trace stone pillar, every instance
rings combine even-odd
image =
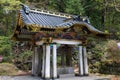
[[[38,54],[37,47],[35,47],[34,50],[32,61],[32,74],[33,76],[37,76],[38,75],[37,71],[38,71],[39,57]]]
[[[42,46],[39,46],[38,49],[38,55],[39,61],[37,73],[39,77],[40,76],[41,77],[42,65],[42,60],[43,54],[43,50]]]
[[[42,59],[43,50],[40,50],[43,48],[39,47],[34,47],[34,52],[32,58],[32,75],[35,76],[41,76],[41,72],[42,62],[41,63]]]
[[[83,74],[83,57],[82,46],[79,46],[79,62],[78,60],[79,66],[79,75],[82,76],[83,76],[84,72]]]
[[[42,78],[49,79],[50,79],[50,45],[49,44],[45,44],[44,46],[43,44],[43,58],[42,71]]]
[[[46,45],[46,51],[45,64],[45,78],[48,79],[50,78],[50,45]]]
[[[42,78],[45,78],[45,59],[46,51],[46,47],[47,46],[43,45],[43,53],[42,66]]]
[[[53,49],[52,53],[53,51],[52,55],[52,59],[53,63],[52,61],[52,68],[53,66],[52,70],[53,68],[53,73],[52,78],[57,78],[57,48],[56,44],[53,44]]]
[[[87,77],[88,73],[88,63],[86,50],[86,46],[83,46],[83,57],[84,61],[83,59],[84,63],[84,75],[86,75]]]
[[[34,77],[35,73],[35,52],[33,52],[32,57],[32,74]]]

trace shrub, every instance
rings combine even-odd
[[[16,55],[14,53],[13,55],[13,61],[14,63],[19,69],[27,71],[31,69],[32,65],[31,59],[32,61],[32,51],[28,50],[26,50],[21,53]]]
[[[95,44],[94,47],[90,48],[92,47],[87,47],[89,48],[88,50],[88,54],[89,66],[90,70],[89,71],[93,73],[99,72],[102,73],[112,74],[112,70],[114,75],[115,74],[119,74],[118,73],[120,69],[120,68],[118,68],[119,63],[120,65],[120,57],[119,59],[120,55],[120,50],[118,49],[117,42],[116,40],[107,40],[109,41],[104,41],[96,43],[93,44]],[[114,69],[116,70],[114,71],[113,71]]]
[[[109,59],[115,61],[119,61],[120,59],[119,55],[120,57],[120,50],[118,49],[117,42],[116,40],[109,40],[106,44],[106,46],[107,50],[106,48],[107,55],[107,59]]]
[[[94,73],[98,73],[99,71],[101,61],[104,59],[104,43],[106,42],[102,41],[104,42],[99,42],[99,40],[91,40],[87,48],[88,52],[87,50],[88,54],[88,58],[89,68],[89,72]]]
[[[120,63],[119,62],[107,60],[108,61],[103,61],[100,66],[99,71],[100,73],[105,74],[119,75],[120,75]]]
[[[3,62],[10,62],[11,60],[11,41],[9,37],[0,36],[0,55],[4,56],[3,57]]]

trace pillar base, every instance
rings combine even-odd
[[[42,77],[41,78],[45,80],[55,80],[60,78],[60,76],[58,74],[57,77],[52,77],[48,78]]]
[[[60,75],[57,75],[57,78],[60,78]]]
[[[36,75],[32,74],[30,75],[34,77]]]
[[[89,74],[84,74],[84,76],[89,76]]]
[[[44,80],[51,80],[51,78],[41,78]]]
[[[79,74],[75,74],[75,76],[82,76],[80,77],[85,76],[89,76],[89,74],[82,74],[84,75]]]
[[[81,76],[81,77],[85,75],[75,74],[75,76]]]
[[[54,77],[56,78],[52,77],[51,79],[58,79],[60,77]]]
[[[55,78],[50,78],[53,80],[59,79],[57,77]]]
[[[59,78],[42,78],[40,79],[47,80],[57,80]]]
[[[55,80],[61,77],[58,75],[56,76],[58,77],[51,77],[52,80],[54,80],[55,78]]]
[[[43,76],[41,75],[43,74],[38,74],[39,77]]]

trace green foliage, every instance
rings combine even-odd
[[[84,9],[82,5],[81,0],[67,0],[66,5],[65,11],[68,13],[75,14],[79,15],[84,13]]]
[[[120,65],[119,61],[120,63],[119,55],[120,57],[120,50],[118,49],[117,42],[116,40],[110,40],[106,41],[102,42],[104,41],[101,42],[101,39],[99,42],[98,38],[96,41],[91,41],[91,42],[88,47],[88,53],[89,69],[90,67],[89,71],[92,73],[97,73],[95,72],[99,73],[97,72],[106,73],[108,74],[109,72],[111,75],[113,70],[113,74],[118,74],[120,70],[118,67],[120,67],[119,66],[120,66],[119,63]],[[118,70],[117,72],[117,69],[117,67],[119,69]],[[112,63],[109,62],[113,61],[112,62]],[[118,65],[117,64],[118,62]]]
[[[105,74],[118,75],[120,75],[120,62],[112,61],[110,61],[106,60],[108,61],[103,61],[100,66],[99,71],[100,73]]]
[[[86,0],[83,2],[83,6],[85,11],[85,15],[87,15],[90,19],[90,20],[93,25],[94,26],[98,28],[99,29],[103,28],[104,27],[103,24],[104,20],[103,22],[103,14],[104,16],[103,8],[104,8],[103,4],[103,0],[93,0],[95,1],[91,0]]]
[[[97,62],[96,60],[96,62],[89,64],[89,72],[92,73],[99,73],[100,63],[101,62]]]
[[[18,5],[22,3],[18,0],[1,0],[0,3],[0,35],[3,36],[3,35],[8,36],[12,33],[13,29],[14,25],[15,27],[16,17],[16,10],[18,10],[20,6]]]
[[[91,43],[89,44],[89,46],[88,46],[88,61],[89,61],[89,67],[90,69],[89,69],[89,72],[91,72],[91,73],[98,73],[99,72],[99,69],[100,67],[99,68],[101,61],[103,61],[104,58],[104,50],[103,49],[104,47],[103,46],[104,46],[104,44],[102,44],[103,42],[100,42],[98,40],[91,41]],[[92,40],[92,39],[91,39]],[[98,42],[98,43],[97,43]]]
[[[79,15],[84,13],[84,9],[81,3],[81,0],[49,0],[49,7],[53,9],[56,9],[57,11],[70,13],[71,14],[75,14]]]
[[[28,60],[26,59],[29,59],[32,55],[32,51],[28,50],[27,50],[22,53],[20,53],[19,59],[23,61],[23,60],[26,61]]]
[[[10,55],[11,48],[11,44],[10,39],[9,37],[0,36],[0,54],[2,55],[6,55],[4,56]]]
[[[3,62],[10,62],[11,60],[11,42],[9,37],[0,36],[0,55],[4,56],[3,57]]]
[[[19,69],[29,71],[27,70],[31,69],[31,65],[32,55],[32,51],[28,50],[23,51],[22,53],[16,54],[12,54],[13,61],[14,63]]]
[[[107,55],[107,59],[115,61],[119,61],[120,60],[119,55],[120,57],[120,50],[118,49],[117,42],[116,40],[110,40],[105,44]]]
[[[12,32],[14,27],[12,26],[15,26],[15,21],[16,23],[15,19],[13,19],[15,16],[15,12],[11,12],[13,13],[5,14],[2,13],[2,16],[0,16],[1,17],[0,21],[1,21],[0,25],[1,23],[0,28],[0,36],[10,36],[8,35],[12,34]]]
[[[53,10],[61,12],[65,12],[67,13],[80,15],[81,14],[89,17],[90,19],[91,24],[97,28],[104,31],[105,30],[109,30],[107,31],[115,33],[116,36],[114,36],[118,38],[116,39],[120,39],[120,35],[118,35],[119,30],[120,30],[119,26],[120,20],[118,17],[120,17],[120,13],[119,11],[115,9],[115,5],[113,1],[105,0],[74,0],[28,0],[30,1],[22,0],[1,0],[0,3],[0,35],[7,35],[11,34],[15,25],[16,17],[16,12],[15,10],[19,9],[19,5],[21,2],[24,3],[28,3],[33,6],[40,8],[51,10]],[[116,0],[116,5],[119,5],[120,3],[120,1],[118,0]]]
[[[18,9],[18,6],[21,2],[17,0],[1,0],[0,2],[1,6],[3,9],[4,10],[14,10]]]
[[[60,12],[65,12],[66,5],[66,1],[68,0],[49,0],[49,7],[52,9],[56,10]]]
[[[113,1],[111,0],[29,0],[29,2],[25,0],[0,0],[0,55],[3,55],[4,59],[5,62],[10,60],[11,58],[11,43],[9,37],[5,37],[3,36],[8,36],[12,33],[15,26],[16,18],[16,10],[20,9],[19,8],[19,4],[22,2],[23,3],[28,3],[33,6],[40,8],[51,10],[59,11],[60,12],[64,12],[72,14],[77,14],[77,15],[81,14],[89,17],[90,19],[91,24],[97,28],[102,30],[106,32],[114,33],[115,39],[120,39],[120,18],[119,20],[120,15],[120,11],[116,9]],[[107,41],[109,42],[104,42],[102,39],[98,40],[96,40],[92,38],[91,41],[91,43],[88,51],[89,55],[88,58],[89,56],[90,65],[89,63],[91,70],[89,71],[94,72],[99,72],[100,67],[98,67],[102,64],[99,63],[103,61],[106,59],[115,60],[113,61],[119,60],[119,56],[120,56],[119,52],[116,47],[116,45],[117,41],[113,40]],[[19,61],[21,66],[25,69],[26,69],[26,65],[23,63],[27,61],[32,54],[32,52],[30,51],[24,51],[23,53],[15,55],[13,53],[13,57],[15,61]],[[118,5],[120,4],[120,0],[115,0],[117,1],[116,5]],[[103,66],[105,66],[105,65],[101,65]],[[105,70],[107,68],[106,66]],[[77,51],[76,53],[78,53]],[[96,41],[98,42],[95,42]]]

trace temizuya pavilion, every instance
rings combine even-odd
[[[32,75],[36,75],[41,74],[41,77],[45,79],[56,78],[57,78],[57,44],[66,45],[77,45],[79,49],[79,58],[78,62],[79,68],[79,75],[82,76],[88,75],[88,65],[86,49],[87,36],[91,36],[105,37],[109,35],[99,30],[98,30],[92,26],[91,26],[88,18],[74,15],[64,14],[65,13],[52,12],[44,10],[29,9],[29,7],[24,5],[22,5],[22,9],[18,12],[18,16],[17,23],[12,39],[18,41],[26,41],[31,43],[31,45],[34,45],[34,49],[35,49],[33,56],[32,65]],[[42,46],[38,54],[36,51],[36,47],[38,46]],[[52,44],[52,48],[51,46]]]

